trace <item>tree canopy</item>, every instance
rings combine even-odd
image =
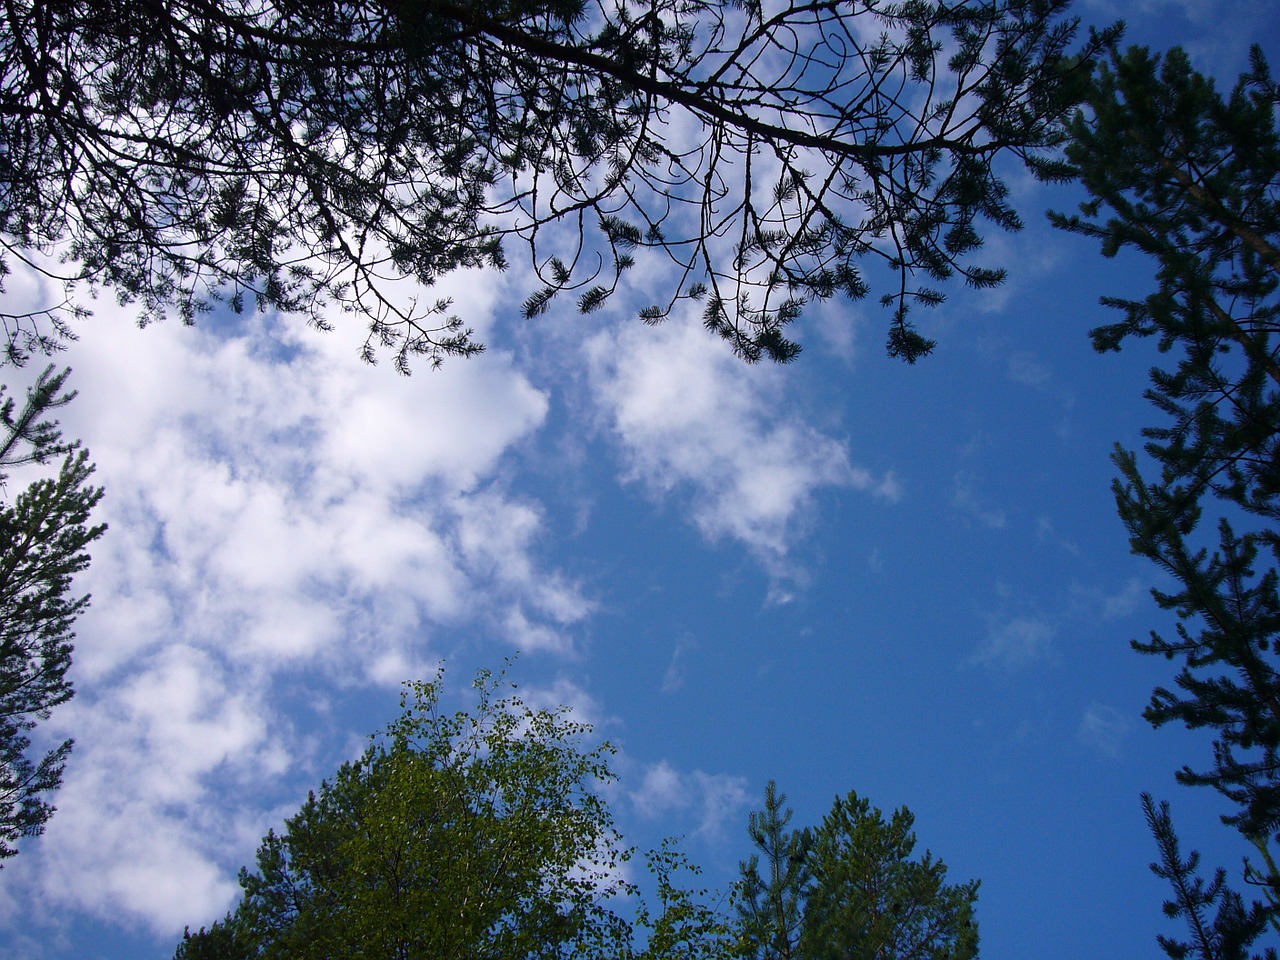
[[[915,960],[970,960],[977,955],[978,933],[973,911],[979,883],[946,884],[946,865],[928,852],[915,859],[914,816],[903,806],[888,818],[855,792],[837,798],[819,827],[789,830],[792,813],[773,782],[767,787],[764,810],[751,816],[748,829],[759,852],[741,865],[739,910],[745,952],[755,960]]]
[[[0,385],[0,469],[64,456],[58,476],[33,481],[10,502],[5,502],[5,475],[0,472],[0,861],[17,854],[16,839],[40,834],[54,809],[47,798],[59,785],[73,743],[69,739],[45,753],[32,755],[30,732],[57,707],[71,699],[74,689],[66,676],[73,652],[74,622],[87,606],[90,598],[72,596],[72,576],[89,565],[88,545],[105,531],[105,525],[89,526],[89,515],[102,497],[102,490],[88,485],[94,468],[77,444],[62,443],[58,425],[48,415],[75,396],[64,388],[70,370],[55,373],[51,366],[38,378],[20,409]]]
[[[1249,906],[1226,886],[1222,872],[1208,885],[1194,878],[1197,857],[1181,857],[1167,806],[1144,800],[1147,817],[1162,852],[1155,871],[1173,883],[1176,894],[1166,911],[1189,919],[1191,941],[1163,940],[1169,956],[1243,957],[1268,924],[1280,931],[1280,874],[1275,867],[1274,844],[1280,836],[1280,532],[1280,141],[1275,119],[1280,94],[1260,47],[1253,48],[1249,68],[1225,97],[1180,48],[1161,56],[1138,46],[1116,56],[1099,73],[1083,113],[1073,122],[1066,157],[1091,197],[1075,216],[1053,215],[1059,227],[1097,239],[1108,257],[1130,248],[1155,260],[1157,289],[1144,299],[1103,298],[1103,303],[1122,312],[1123,319],[1092,331],[1098,350],[1119,350],[1128,339],[1153,337],[1169,359],[1152,369],[1148,396],[1162,420],[1146,430],[1145,456],[1117,447],[1115,497],[1134,552],[1155,562],[1173,585],[1151,591],[1158,604],[1178,617],[1173,636],[1155,632],[1133,647],[1183,664],[1172,684],[1156,688],[1144,715],[1154,726],[1176,723],[1213,733],[1212,762],[1184,767],[1176,776],[1185,784],[1212,786],[1232,803],[1227,819],[1258,847],[1262,865],[1250,865],[1244,878],[1265,894],[1266,904]]]
[[[1078,52],[1067,0],[998,0],[763,4],[756,0],[536,0],[327,0],[320,2],[6,2],[0,62],[6,81],[0,96],[0,252],[74,284],[108,288],[150,321],[173,307],[188,322],[217,302],[298,312],[324,327],[335,303],[368,321],[367,360],[388,349],[406,373],[413,358],[469,354],[482,347],[445,302],[396,291],[390,281],[411,277],[416,292],[459,268],[506,266],[515,246],[539,278],[523,307],[531,317],[565,294],[585,313],[601,307],[646,249],[668,255],[674,279],[640,316],[658,322],[684,298],[701,301],[704,321],[746,359],[790,360],[798,350],[786,327],[814,298],[863,298],[878,279],[890,318],[888,352],[914,361],[934,345],[911,324],[910,307],[942,300],[937,284],[957,275],[978,288],[1001,282],[1002,269],[973,262],[983,220],[1009,230],[1021,225],[997,165],[1004,154],[1042,168],[1105,36],[1094,35]],[[70,329],[55,310],[3,316],[10,359],[53,344]]]
[[[820,827],[790,832],[786,798],[770,783],[764,811],[750,817],[749,832],[776,883],[761,882],[758,855],[742,865],[743,879],[728,899],[681,884],[697,871],[670,840],[643,858],[657,897],[652,908],[623,868],[633,851],[621,847],[600,786],[611,782],[607,744],[588,749],[582,740],[591,729],[570,719],[566,708],[531,710],[514,693],[498,696],[507,681],[483,671],[476,680],[477,706],[448,716],[439,709],[443,673],[431,682],[406,684],[401,713],[355,762],[342,765],[277,833],[270,830],[259,848],[255,867],[239,872],[244,895],[232,913],[180,941],[175,960],[303,958],[621,958],[625,960],[723,960],[727,958],[972,958],[978,939],[972,913],[978,883],[947,885],[945,866],[929,854],[914,858],[913,818],[904,807],[887,819],[854,793],[838,799]]]
[[[476,682],[477,707],[448,716],[439,710],[440,682],[406,684],[402,713],[356,762],[346,764],[287,821],[283,833],[269,832],[259,849],[255,868],[240,871],[244,897],[233,913],[207,930],[184,936],[177,957],[398,958],[552,958],[597,955],[603,943],[618,936],[618,922],[600,903],[622,888],[616,870],[619,851],[608,812],[595,787],[609,777],[605,747],[588,750],[579,743],[587,728],[568,719],[564,711],[531,710],[513,695],[498,697],[501,680],[482,673]]]

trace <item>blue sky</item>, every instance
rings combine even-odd
[[[260,838],[395,713],[400,680],[431,676],[442,659],[458,705],[474,670],[522,652],[511,674],[531,703],[570,705],[620,748],[612,807],[629,841],[643,848],[676,834],[713,886],[726,887],[747,855],[746,818],[775,777],[804,824],[819,821],[836,795],[855,789],[885,810],[905,804],[916,814],[919,846],[944,859],[956,880],[981,879],[978,918],[987,959],[1155,956],[1165,890],[1146,868],[1156,851],[1141,819],[1140,790],[1170,800],[1185,843],[1231,869],[1244,852],[1217,820],[1215,796],[1175,786],[1173,770],[1208,759],[1208,738],[1148,727],[1139,716],[1153,685],[1170,682],[1173,666],[1130,652],[1129,639],[1168,624],[1147,594],[1158,574],[1131,556],[1109,492],[1113,443],[1135,446],[1153,415],[1141,397],[1153,353],[1141,344],[1105,358],[1092,353],[1086,331],[1107,319],[1097,296],[1148,290],[1151,269],[1139,260],[1103,261],[1085,241],[1050,231],[1042,210],[1070,207],[1075,195],[1016,179],[1025,232],[989,239],[990,259],[1010,266],[1009,283],[992,293],[958,290],[921,325],[941,346],[913,368],[885,358],[880,308],[834,302],[808,313],[799,330],[805,353],[790,367],[740,365],[688,315],[649,329],[631,313],[660,275],[639,264],[631,293],[588,319],[563,306],[534,322],[518,319],[529,286],[522,274],[453,276],[443,287],[490,346],[486,355],[406,378],[358,362],[359,331],[348,321],[324,336],[272,315],[138,329],[105,298],[64,357],[80,395],[61,421],[93,451],[110,528],[80,584],[95,600],[77,629],[76,698],[42,729],[78,741],[49,829],[0,870],[0,958],[168,958],[182,929],[222,915]],[[1262,0],[1080,4],[1085,20],[1129,19],[1131,42],[1187,45],[1200,68],[1234,77],[1253,40],[1280,56],[1271,4]],[[11,296],[40,298],[32,281],[14,277]]]

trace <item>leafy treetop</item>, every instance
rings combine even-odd
[[[639,902],[633,923],[612,912],[612,904],[637,892],[622,876],[630,851],[620,848],[600,786],[612,780],[607,743],[589,750],[582,743],[590,728],[569,718],[567,709],[532,709],[504,687],[504,679],[482,672],[475,682],[476,706],[450,715],[439,710],[443,675],[431,682],[407,684],[401,714],[356,762],[345,765],[286,822],[284,832],[269,831],[258,851],[256,867],[239,874],[244,896],[232,913],[197,933],[186,932],[176,951],[178,960],[329,957],[414,960],[621,958],[632,960],[707,960],[725,956],[730,932],[699,891],[684,890],[675,880],[688,864],[669,846],[648,856],[661,905],[654,911]],[[632,943],[637,926],[648,934]]]

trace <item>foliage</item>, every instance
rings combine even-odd
[[[540,283],[524,303],[530,317],[567,292],[584,313],[601,308],[642,250],[669,254],[678,279],[641,317],[660,321],[684,298],[703,301],[705,322],[746,359],[790,360],[799,349],[785,329],[811,299],[868,294],[867,264],[880,264],[895,275],[882,300],[892,311],[888,351],[912,361],[933,347],[907,319],[910,305],[940,302],[935,284],[958,274],[976,288],[999,283],[1004,273],[969,261],[981,245],[980,219],[1011,230],[1020,225],[994,164],[1006,152],[1036,166],[1063,139],[1063,123],[1105,35],[1072,52],[1077,23],[1063,16],[1069,0],[998,0],[763,4],[756,0],[341,0],[252,2],[6,2],[0,40],[0,155],[0,251],[71,283],[107,286],[151,321],[172,305],[188,323],[217,301],[302,313],[323,328],[330,302],[362,314],[369,323],[366,360],[388,347],[404,373],[417,355],[434,362],[481,349],[447,302],[396,295],[387,281],[406,276],[426,287],[459,268],[506,266],[512,243],[526,253]],[[39,314],[4,317],[10,355],[46,348],[57,339]]]
[[[674,875],[688,866],[670,846],[649,855],[649,867],[658,881],[659,908],[653,912],[640,902],[634,926],[609,910],[609,898],[635,896],[636,889],[618,878],[630,851],[621,850],[599,786],[614,779],[607,766],[608,744],[587,751],[581,744],[590,727],[570,720],[565,709],[534,710],[514,695],[497,696],[505,681],[482,672],[475,683],[478,701],[474,711],[445,715],[438,710],[443,680],[406,685],[402,715],[354,763],[346,764],[286,822],[283,834],[269,832],[258,851],[255,870],[241,870],[242,900],[232,914],[180,942],[176,958],[419,958],[551,958],[630,957],[634,960],[710,960],[732,936],[727,926],[703,900],[706,891],[688,891],[675,883]],[[637,927],[647,932],[640,947],[632,942]]]
[[[1084,112],[1074,121],[1067,159],[1091,197],[1076,216],[1053,215],[1059,227],[1097,239],[1108,257],[1130,248],[1155,260],[1158,289],[1143,300],[1104,298],[1102,302],[1123,312],[1123,319],[1092,331],[1097,350],[1118,350],[1127,339],[1153,337],[1170,360],[1152,370],[1148,397],[1163,419],[1145,432],[1145,451],[1156,473],[1133,452],[1117,448],[1115,495],[1134,552],[1153,561],[1173,581],[1173,588],[1152,590],[1159,605],[1177,615],[1175,635],[1133,642],[1136,650],[1183,663],[1173,686],[1156,688],[1144,715],[1155,727],[1174,722],[1214,733],[1212,765],[1177,772],[1181,783],[1212,786],[1232,802],[1234,812],[1225,818],[1258,846],[1264,867],[1247,866],[1246,879],[1264,888],[1274,923],[1280,884],[1270,849],[1280,827],[1280,682],[1278,667],[1280,521],[1280,324],[1280,141],[1276,127],[1277,89],[1260,48],[1253,48],[1247,71],[1225,97],[1176,48],[1162,57],[1133,47],[1101,70]],[[1161,874],[1178,885],[1184,872],[1167,840],[1172,831],[1148,803],[1148,814],[1165,857]],[[1193,919],[1192,901],[1210,904],[1218,882],[1200,900],[1179,893],[1180,912]]]
[[[764,810],[749,814],[748,833],[759,852],[741,865],[739,911],[744,939],[751,947],[751,956],[760,960],[791,960],[797,953],[804,912],[804,897],[812,879],[807,857],[813,840],[808,830],[787,830],[793,814],[785,805],[786,797],[778,792],[776,782],[770,781],[766,787]],[[761,855],[764,859],[767,881],[760,874]]]
[[[945,864],[928,853],[914,860],[913,814],[901,807],[888,820],[855,792],[837,800],[818,828],[787,831],[792,813],[772,782],[767,789],[765,810],[751,817],[750,832],[768,867],[769,882],[760,877],[758,856],[743,864],[739,907],[744,944],[749,956],[763,960],[794,957],[803,960],[926,958],[964,960],[977,956],[978,934],[973,912],[979,882],[947,885]]]
[[[0,860],[16,855],[18,837],[39,835],[55,808],[44,798],[58,787],[73,741],[65,741],[42,756],[30,756],[30,736],[38,719],[48,719],[51,710],[71,699],[74,689],[65,675],[71,663],[74,621],[89,603],[89,597],[71,598],[71,577],[90,563],[86,547],[104,532],[105,526],[88,526],[89,517],[103,490],[86,485],[93,471],[86,452],[63,442],[56,421],[48,420],[48,413],[68,403],[75,394],[63,391],[70,370],[54,373],[51,366],[40,375],[19,412],[0,385],[0,423],[5,431],[0,443],[0,468],[46,461],[58,455],[66,457],[57,476],[31,482],[11,504],[0,501]],[[0,473],[0,491],[7,477]]]
[[[259,849],[255,869],[240,872],[244,896],[235,913],[211,930],[185,937],[177,956],[196,957],[215,937],[227,940],[252,957],[447,957],[487,958],[586,956],[612,931],[612,920],[597,903],[613,887],[614,837],[607,811],[593,787],[609,775],[602,748],[586,752],[577,744],[586,728],[556,711],[532,710],[514,696],[498,698],[500,681],[481,673],[476,711],[448,716],[439,712],[440,681],[406,685],[401,714],[355,763],[346,764],[286,822],[284,833],[269,832]]]
[[[1276,925],[1274,912],[1255,902],[1246,908],[1242,896],[1227,886],[1225,870],[1219,868],[1208,885],[1198,874],[1199,853],[1193,850],[1186,859],[1182,858],[1178,839],[1167,803],[1156,805],[1149,793],[1143,793],[1142,802],[1146,818],[1160,851],[1160,861],[1151,865],[1152,871],[1159,877],[1168,881],[1174,890],[1174,899],[1164,902],[1164,914],[1170,918],[1184,918],[1191,934],[1191,940],[1184,941],[1161,935],[1157,938],[1161,947],[1172,960],[1181,960],[1193,956],[1199,960],[1250,960],[1258,957],[1248,950],[1267,927]],[[1268,948],[1262,956],[1269,960],[1276,960],[1276,948]],[[1207,912],[1217,907],[1212,917]]]
[[[682,872],[697,876],[702,872],[679,852],[672,841],[668,841],[659,849],[648,853],[645,858],[648,871],[655,881],[659,907],[655,913],[643,900],[638,900],[634,927],[643,933],[638,939],[632,931],[632,944],[620,953],[627,960],[731,960],[739,954],[739,938],[732,924],[713,903],[712,893],[706,889],[689,889],[676,883],[674,877]],[[639,947],[633,945],[636,939],[643,940]]]

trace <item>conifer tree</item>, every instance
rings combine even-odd
[[[811,878],[807,862],[811,838],[806,830],[787,830],[794,812],[786,806],[786,796],[778,791],[776,782],[771,780],[766,787],[764,810],[749,813],[748,833],[758,852],[740,865],[741,876],[738,907],[744,943],[752,960],[792,960],[796,957],[803,917],[804,895]],[[765,876],[760,875],[762,856]]]
[[[671,281],[640,314],[655,323],[685,299],[700,301],[704,322],[746,359],[791,359],[798,349],[785,329],[808,301],[836,296],[864,298],[883,267],[890,352],[914,361],[932,346],[907,317],[912,304],[936,304],[948,277],[981,287],[1000,282],[1000,268],[975,262],[984,221],[1004,230],[1018,228],[998,159],[1010,155],[1032,163],[1057,144],[1101,38],[1074,49],[1077,21],[1064,16],[1070,0],[994,0],[764,4],[757,0],[336,0],[260,3],[12,0],[0,6],[0,268],[21,260],[72,284],[108,287],[150,321],[172,308],[188,323],[217,301],[298,313],[324,327],[335,305],[358,312],[368,324],[367,360],[389,348],[399,368],[480,349],[447,300],[420,297],[420,289],[461,268],[505,266],[517,254],[538,274],[524,307],[530,317],[565,295],[584,313],[600,308],[645,249],[669,256]],[[0,315],[9,350],[19,353],[50,344],[49,314]],[[407,292],[389,286],[396,277],[417,281]]]
[[[1101,70],[1084,112],[1074,121],[1067,159],[1091,197],[1074,216],[1052,215],[1059,227],[1097,239],[1107,257],[1132,248],[1155,261],[1158,288],[1144,299],[1102,298],[1124,318],[1092,331],[1098,351],[1118,350],[1130,338],[1153,338],[1167,359],[1153,369],[1147,395],[1162,420],[1145,430],[1145,456],[1117,447],[1115,497],[1134,552],[1154,562],[1174,585],[1151,591],[1158,605],[1178,618],[1172,636],[1153,632],[1134,649],[1182,663],[1174,682],[1156,688],[1144,715],[1156,727],[1175,722],[1213,734],[1211,759],[1177,771],[1184,784],[1211,786],[1232,802],[1233,810],[1226,818],[1259,848],[1261,862],[1248,866],[1245,879],[1265,893],[1264,911],[1275,923],[1280,885],[1273,854],[1280,818],[1280,502],[1280,149],[1275,113],[1280,94],[1260,47],[1252,48],[1249,69],[1225,96],[1177,48],[1162,56],[1133,47]],[[1159,873],[1178,887],[1193,870],[1178,858],[1171,820],[1147,802],[1147,814],[1163,856]],[[1236,903],[1219,879],[1198,894],[1177,895],[1178,912],[1192,919],[1209,902]],[[1238,925],[1192,938],[1198,944],[1228,943],[1240,930]],[[1184,956],[1183,945],[1166,942],[1171,957]],[[1220,915],[1254,915],[1244,905]]]
[[[1160,859],[1150,866],[1154,874],[1170,883],[1174,897],[1163,904],[1166,917],[1184,919],[1190,935],[1187,941],[1161,934],[1156,939],[1171,960],[1250,960],[1259,956],[1250,952],[1251,947],[1267,928],[1276,926],[1276,914],[1258,901],[1247,906],[1242,896],[1227,884],[1226,870],[1218,867],[1208,884],[1199,874],[1200,854],[1194,850],[1183,859],[1167,801],[1157,804],[1147,792],[1141,797],[1144,814],[1160,852]],[[1276,960],[1276,950],[1272,946],[1261,955],[1266,960]]]
[[[57,707],[71,699],[74,690],[66,674],[71,662],[74,622],[87,606],[90,598],[71,596],[72,576],[89,565],[88,545],[104,533],[105,525],[89,526],[89,516],[103,492],[87,483],[95,469],[77,443],[62,443],[58,424],[48,416],[75,396],[64,389],[70,370],[55,373],[51,366],[39,376],[20,410],[0,386],[0,468],[64,458],[57,476],[33,481],[10,504],[3,501],[5,475],[0,472],[0,860],[17,854],[16,840],[41,834],[54,809],[47,797],[59,786],[73,742],[68,739],[42,755],[31,755],[31,731]]]
[[[818,827],[788,830],[792,812],[771,781],[766,790],[765,809],[749,818],[749,832],[760,853],[743,863],[738,895],[742,948],[754,960],[970,960],[977,955],[978,933],[973,911],[979,883],[946,884],[946,865],[928,852],[915,858],[914,816],[904,806],[887,819],[854,791],[836,799],[830,812]],[[768,880],[759,874],[762,854]]]

